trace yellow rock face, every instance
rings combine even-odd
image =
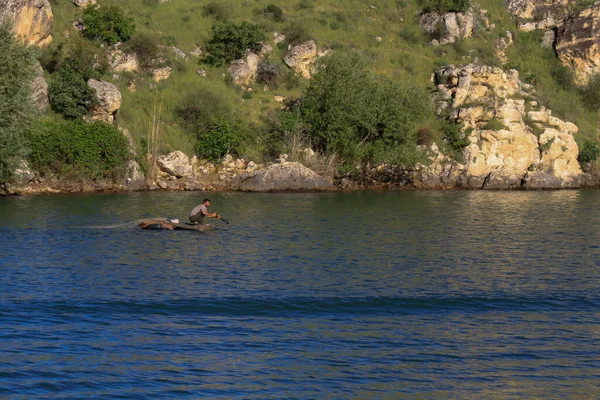
[[[518,188],[528,184],[527,178],[531,177],[530,188],[577,187],[582,170],[577,160],[578,148],[573,136],[578,130],[577,126],[551,115],[551,111],[539,106],[530,87],[519,80],[517,71],[474,65],[463,67],[449,66],[437,71],[434,80],[440,94],[438,98],[438,110],[450,109],[452,118],[462,126],[469,144],[463,151],[464,168],[461,173],[467,186],[473,188]],[[526,112],[527,107],[534,110]]]
[[[46,46],[52,41],[53,16],[50,4],[47,0],[2,0],[0,3],[0,16],[8,16],[13,22],[13,30],[15,34],[23,39],[28,45]]]

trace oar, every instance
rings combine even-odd
[[[229,221],[226,219],[220,216],[218,216],[219,219],[223,221],[227,224],[229,224]]]

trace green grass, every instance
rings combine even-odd
[[[392,79],[431,88],[430,76],[435,69],[446,64],[466,64],[477,58],[480,62],[499,65],[493,51],[496,40],[508,30],[516,32],[516,26],[505,9],[503,0],[478,0],[482,8],[487,9],[490,22],[497,26],[491,33],[483,31],[459,44],[435,48],[429,45],[430,37],[422,32],[418,26],[420,8],[416,0],[377,0],[367,4],[362,0],[321,0],[317,1],[283,0],[275,3],[282,9],[285,20],[275,21],[265,16],[262,10],[270,4],[276,4],[271,0],[228,0],[223,2],[229,20],[236,23],[247,21],[261,26],[274,50],[271,61],[279,65],[283,73],[290,71],[282,62],[285,46],[275,47],[271,41],[273,31],[282,32],[293,21],[301,23],[320,48],[359,49],[373,61],[375,72]],[[197,58],[192,57],[182,68],[175,68],[170,79],[157,85],[157,90],[149,90],[149,77],[136,77],[137,92],[131,93],[126,88],[128,79],[121,78],[117,82],[123,95],[123,104],[118,116],[118,124],[129,129],[138,145],[142,143],[146,133],[155,97],[162,98],[163,116],[161,151],[181,150],[192,156],[196,133],[185,131],[173,111],[187,94],[209,87],[217,90],[234,105],[237,115],[249,126],[260,127],[269,114],[281,106],[272,99],[276,95],[299,97],[306,82],[290,88],[282,81],[278,88],[265,92],[262,85],[255,86],[251,97],[226,82],[227,71],[225,67],[214,68],[200,63]],[[553,110],[554,115],[577,124],[581,131],[576,137],[580,143],[588,139],[595,139],[597,127],[597,116],[583,106],[579,93],[574,89],[566,89],[555,81],[552,71],[559,63],[552,51],[539,46],[539,34],[518,32],[515,44],[506,51],[510,65],[519,68],[521,79],[535,80],[536,95],[545,106]],[[204,13],[204,6],[208,1],[171,0],[162,4],[155,0],[103,0],[102,5],[120,5],[134,17],[138,31],[157,35],[164,45],[173,45],[188,53],[196,45],[203,47],[209,37],[215,18]],[[55,19],[55,46],[65,41],[62,32],[69,31],[71,35],[77,34],[71,22],[81,17],[82,11],[67,0],[56,0],[52,2]],[[442,126],[432,114],[423,125],[432,130],[438,144],[442,135]],[[209,75],[205,79],[194,72],[200,67],[206,69]],[[109,74],[103,78],[113,82]],[[375,37],[383,38],[379,43]]]

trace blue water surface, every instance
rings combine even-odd
[[[264,399],[269,398],[409,399],[418,398],[600,398],[600,191],[520,192],[452,192],[369,192],[314,194],[211,194],[212,207],[232,222],[229,226],[217,220],[215,232],[147,231],[135,229],[135,219],[160,216],[183,218],[207,193],[150,193],[17,197],[0,198],[0,399],[32,399],[125,398],[129,399],[180,398]]]

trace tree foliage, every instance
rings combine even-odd
[[[219,24],[213,25],[211,38],[209,40],[206,49],[209,53],[205,60],[207,63],[218,66],[229,63],[244,56],[247,50],[258,52],[261,47],[260,42],[265,41],[265,36],[257,25],[251,24],[243,21],[240,25],[229,22],[224,22]]]
[[[597,160],[600,155],[600,145],[598,142],[590,141],[586,141],[583,145],[579,153],[579,159],[580,163],[584,165],[593,162]]]
[[[406,165],[416,162],[416,128],[431,109],[426,91],[410,86],[404,86],[376,76],[371,71],[369,60],[357,52],[334,52],[317,62],[317,71],[306,90],[301,101],[300,110],[301,119],[307,128],[314,147],[318,150],[327,153],[336,153],[348,161],[377,162],[390,162]]]
[[[34,74],[33,68],[35,60],[33,51],[22,44],[19,40],[14,38],[9,24],[0,22],[0,182],[7,182],[11,177],[14,169],[22,159],[26,152],[24,133],[28,130],[34,114],[34,110],[31,99],[30,84]]]
[[[66,121],[61,123],[51,122],[42,122],[28,134],[31,150],[29,160],[32,167],[41,172],[55,174],[62,177],[95,180],[107,179],[114,180],[122,178],[125,172],[125,164],[129,156],[126,138],[118,129],[111,125],[100,122],[88,124],[81,121]]]
[[[219,118],[209,122],[204,130],[199,133],[195,149],[197,155],[205,158],[215,163],[220,162],[224,156],[231,153],[237,155],[243,142],[244,136],[243,130],[240,125],[223,118]]]
[[[135,24],[132,18],[124,14],[122,8],[115,6],[105,6],[101,7],[95,6],[85,7],[83,16],[83,20],[85,28],[83,32],[84,36],[91,40],[95,40],[104,42],[110,45],[120,42],[125,42],[131,38],[135,31]]]
[[[97,101],[94,89],[88,86],[86,81],[81,74],[72,69],[66,68],[60,70],[52,76],[51,82],[49,86],[49,99],[53,109],[68,119],[76,119],[88,114],[90,108],[97,103]]]

